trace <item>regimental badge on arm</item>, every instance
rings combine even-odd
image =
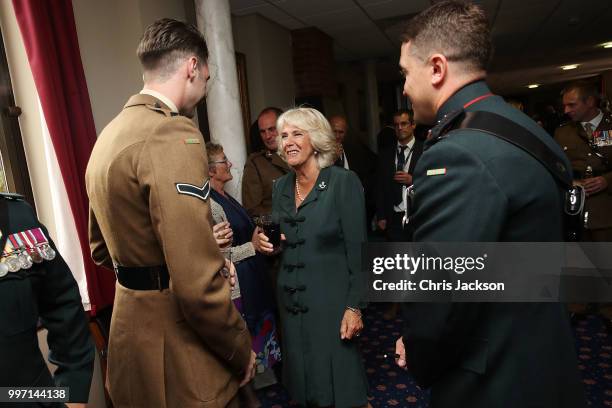
[[[189,195],[205,201],[208,199],[210,192],[210,181],[208,178],[202,187],[200,187],[186,183],[175,183],[178,194]]]

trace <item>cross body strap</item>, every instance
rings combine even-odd
[[[522,149],[540,162],[553,176],[559,183],[568,188],[572,187],[572,179],[571,170],[567,168],[559,156],[555,153],[532,132],[512,121],[504,117],[494,113],[485,111],[475,111],[471,112],[465,112],[464,118],[456,129],[464,129],[480,131],[487,133],[506,141]]]

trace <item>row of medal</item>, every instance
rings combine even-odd
[[[50,245],[41,228],[36,228],[9,235],[7,239],[0,264],[0,277],[6,276],[9,272],[13,273],[31,268],[34,263],[40,263],[44,260],[50,261],[56,257],[56,252]]]

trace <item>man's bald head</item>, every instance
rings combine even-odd
[[[348,125],[346,117],[342,115],[334,115],[329,118],[330,125],[338,143],[342,144],[345,138],[346,134],[348,130]]]

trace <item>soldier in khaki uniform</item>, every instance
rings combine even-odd
[[[265,147],[262,151],[253,153],[248,157],[245,165],[242,186],[242,197],[243,205],[247,211],[252,217],[270,214],[272,210],[272,186],[274,181],[288,172],[289,168],[285,162],[277,155],[277,138],[276,121],[282,112],[279,108],[269,107],[263,110],[259,115],[257,121],[261,137]]]
[[[558,128],[555,132],[555,139],[562,147],[571,163],[576,183],[582,184],[587,194],[585,205],[585,211],[587,219],[586,228],[583,239],[587,241],[602,242],[612,242],[612,167],[610,161],[612,157],[612,119],[609,114],[604,113],[598,108],[600,99],[596,86],[586,81],[578,81],[566,87],[562,92],[563,96],[564,111],[572,120]],[[612,327],[612,304],[592,305],[592,309],[599,310],[610,331]],[[590,311],[586,304],[569,304],[569,309],[576,317],[581,316]]]
[[[195,27],[170,19],[161,19],[146,29],[137,52],[144,69],[144,90],[130,98],[121,113],[105,127],[94,147],[86,173],[87,190],[90,200],[90,246],[95,263],[114,268],[118,279],[109,341],[108,382],[111,399],[116,407],[214,407],[237,406],[236,395],[240,383],[248,381],[253,376],[254,355],[246,325],[231,302],[229,283],[220,273],[225,263],[213,236],[210,220],[208,169],[203,137],[190,119],[198,102],[204,97],[208,78],[206,42]]]
[[[599,98],[597,90],[594,86],[586,82],[581,81],[569,85],[563,92],[563,102],[565,111],[572,121],[558,128],[555,132],[555,138],[562,147],[571,162],[576,182],[584,186],[588,197],[586,201],[586,209],[588,216],[587,229],[585,238],[589,241],[612,241],[612,162],[612,119],[609,114],[604,114],[598,107]]]

